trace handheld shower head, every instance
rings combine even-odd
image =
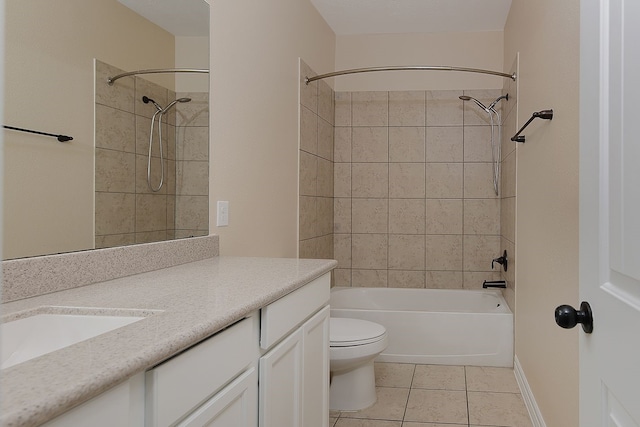
[[[489,113],[490,109],[490,108],[487,107],[478,100],[477,99],[470,96],[463,95],[458,97],[463,101],[467,101],[471,100],[472,101],[482,109]]]
[[[191,100],[191,98],[190,98],[184,97],[186,98],[179,98],[173,101],[169,104],[163,109],[161,109],[161,114],[164,114],[177,103],[183,103],[190,102]]]
[[[158,111],[162,111],[162,107],[152,99],[146,96],[144,96],[143,95],[142,100],[145,104],[148,104],[150,102],[155,106]]]
[[[498,102],[503,99],[507,100],[508,102],[509,98],[509,94],[508,93],[504,95],[499,97],[490,104],[489,109],[493,109]]]

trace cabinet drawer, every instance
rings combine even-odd
[[[256,353],[255,348],[254,319],[247,318],[154,368],[146,373],[147,397],[146,426],[170,426],[212,395],[246,368],[255,359]]]
[[[267,349],[284,337],[289,332],[329,302],[330,290],[330,272],[326,274],[272,303],[261,310],[261,326],[260,345],[262,349]]]

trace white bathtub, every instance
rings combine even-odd
[[[513,367],[513,315],[499,291],[495,290],[455,290],[388,288],[352,288],[334,287],[331,291],[330,304],[332,317],[344,317],[368,320],[381,324],[388,330],[389,346],[375,361],[409,363]]]

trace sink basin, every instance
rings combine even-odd
[[[28,317],[0,324],[1,354],[1,364],[0,369],[4,369],[54,351],[91,338],[143,319],[145,317],[128,316],[75,315],[71,314],[37,314]]]

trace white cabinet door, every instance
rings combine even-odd
[[[258,406],[257,395],[257,374],[256,369],[252,367],[204,404],[178,425],[178,427],[255,427],[257,423],[257,410]]]
[[[260,359],[259,367],[260,371],[260,406],[259,411],[260,427],[301,427],[302,363],[302,328],[294,332]]]
[[[331,309],[327,306],[303,325],[303,373],[302,380],[303,397],[302,427],[326,427],[328,423],[329,377],[329,315]]]

